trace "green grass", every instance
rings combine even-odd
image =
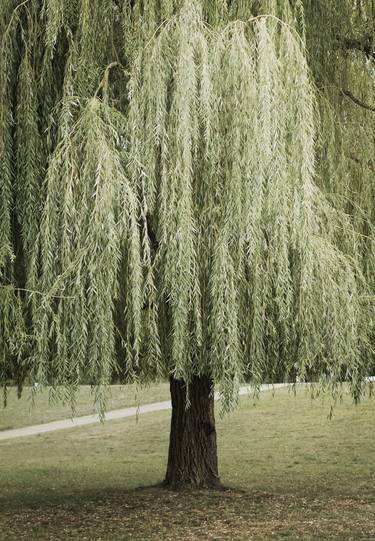
[[[0,430],[4,430],[69,418],[72,414],[72,410],[68,401],[63,402],[54,400],[49,388],[38,391],[34,396],[34,406],[33,402],[33,396],[31,388],[25,387],[19,400],[15,388],[10,388],[6,408],[0,403]],[[169,383],[160,383],[137,389],[135,385],[114,385],[109,388],[108,410],[134,406],[140,403],[150,403],[169,399]],[[81,386],[76,394],[76,415],[83,415],[95,413],[94,398],[90,386]]]
[[[239,540],[340,541],[375,540],[375,400],[367,400],[355,408],[349,398],[336,408],[331,422],[327,417],[329,405],[318,400],[312,401],[301,391],[296,398],[283,389],[273,397],[270,393],[263,394],[255,407],[249,398],[243,398],[237,411],[218,422],[219,456],[222,482],[231,489],[221,492],[213,491],[173,493],[151,486],[162,479],[166,464],[170,413],[165,411],[140,416],[138,423],[132,418],[27,438],[0,442],[0,541],[9,541],[26,539],[46,541],[75,540],[83,541],[154,540]]]

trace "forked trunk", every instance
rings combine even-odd
[[[189,384],[189,394],[190,406],[186,408],[186,383],[182,380],[177,380],[172,377],[170,379],[170,387],[172,403],[172,412],[169,451],[167,470],[164,485],[173,489],[188,487],[194,488],[215,487],[221,486],[218,474],[217,445],[214,412],[214,399],[212,391],[212,380],[206,376],[195,376]]]

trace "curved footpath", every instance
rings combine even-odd
[[[72,419],[68,419],[14,429],[0,431],[0,441],[5,440],[22,437],[37,435],[58,430],[74,428],[101,422],[97,414],[90,415],[80,416]],[[159,402],[132,407],[108,411],[105,415],[105,421],[135,416],[139,414],[154,412],[163,410],[167,410],[171,408],[171,401],[167,401]],[[286,386],[288,384],[280,383],[271,385],[265,384],[260,387],[261,392],[267,391]],[[248,387],[241,387],[239,393],[241,395],[251,394],[252,390]],[[215,400],[219,399],[218,393],[215,393]]]

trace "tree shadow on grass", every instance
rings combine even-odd
[[[11,501],[0,513],[0,532],[8,532],[9,536],[0,539],[12,540],[27,537],[31,539],[90,539],[120,540],[133,539],[141,540],[208,539],[280,539],[274,535],[289,539],[323,539],[350,539],[349,533],[357,531],[358,523],[367,537],[358,534],[356,539],[375,539],[374,502],[337,498],[318,499],[282,494],[278,494],[227,487],[223,490],[198,490],[170,491],[155,485],[131,490],[107,489],[65,493],[54,500],[37,493],[34,500],[24,500],[24,505],[12,508]]]

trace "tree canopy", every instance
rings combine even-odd
[[[34,380],[64,390],[70,398],[82,380],[95,384],[98,407],[104,408],[106,386],[114,376],[142,383],[171,375],[187,382],[199,375],[209,375],[222,394],[224,411],[236,404],[239,382],[246,380],[256,387],[267,377],[328,379],[333,386],[346,379],[355,400],[361,397],[373,357],[375,107],[374,4],[369,0],[214,0],[147,0],[3,0],[0,7],[0,382]]]

